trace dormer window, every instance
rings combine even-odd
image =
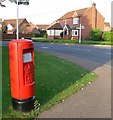
[[[79,20],[79,18],[73,18],[73,24],[78,24]]]

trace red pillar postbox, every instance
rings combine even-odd
[[[34,108],[34,103],[35,99],[34,88],[35,81],[34,80],[34,48],[33,44],[31,40],[13,40],[9,42],[9,49],[10,67],[10,85],[11,89],[12,103],[14,109],[18,111],[28,112]]]

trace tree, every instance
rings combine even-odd
[[[2,27],[2,33],[5,34],[7,33],[7,26],[3,26],[5,27]]]
[[[7,7],[1,3],[7,0],[0,0],[0,6],[3,7]]]
[[[25,5],[29,5],[29,0],[18,0],[18,4],[21,5],[21,4]],[[3,7],[7,7],[1,3],[5,2],[3,1],[7,1],[5,0],[0,0],[0,6]],[[17,4],[17,0],[8,0],[13,3],[13,2]]]

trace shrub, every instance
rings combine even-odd
[[[39,30],[39,33],[37,34],[33,34],[32,37],[46,37],[47,35],[46,30]]]
[[[40,30],[40,37],[42,37],[46,36],[47,32],[46,34],[46,30]]]
[[[63,32],[60,33],[61,38],[63,38]]]
[[[97,41],[101,40],[102,35],[102,31],[99,29],[95,29],[91,30],[91,39]]]
[[[102,37],[104,41],[109,41],[113,42],[113,32],[104,32]]]

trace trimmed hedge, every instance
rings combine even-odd
[[[101,29],[95,29],[91,30],[91,34],[90,32],[91,36],[91,39],[95,41],[100,41],[102,36],[102,32]]]
[[[113,42],[113,32],[104,32],[102,37],[104,41],[109,41]]]

